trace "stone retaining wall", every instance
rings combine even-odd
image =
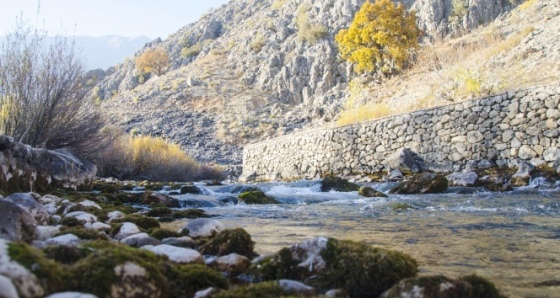
[[[83,162],[66,150],[58,150],[54,151],[43,149],[34,148],[17,142],[11,138],[0,134],[0,193],[6,195],[16,192],[23,191],[44,191],[51,187],[58,187],[74,189],[82,188],[88,188],[95,177],[96,173],[96,166],[89,163]]]
[[[446,173],[462,170],[466,165],[484,167],[492,166],[507,167],[515,166],[518,160],[524,160],[536,165],[547,164],[551,166],[560,158],[559,140],[560,132],[560,84],[509,92],[489,97],[414,112],[332,129],[316,130],[278,138],[246,146],[243,155],[243,178],[253,178],[260,180],[311,178],[327,174],[343,175],[378,172],[384,170],[382,163],[386,156],[400,148],[410,148],[424,160],[427,170]]]

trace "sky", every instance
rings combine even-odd
[[[217,8],[230,0],[0,0],[0,35],[5,35],[15,27],[16,19],[20,15],[32,25],[37,28],[44,29],[51,35],[82,36],[97,36],[118,35],[128,37],[146,36],[151,39],[159,37],[164,39],[184,26],[197,20],[212,8]]]

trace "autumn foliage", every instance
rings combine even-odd
[[[162,48],[157,48],[153,49],[147,49],[141,56],[136,59],[136,67],[140,70],[146,73],[152,73],[158,75],[165,73],[170,63],[169,57],[166,51]]]
[[[411,50],[418,48],[418,39],[420,32],[416,24],[416,17],[414,12],[407,12],[402,4],[395,5],[391,0],[376,0],[375,3],[365,2],[358,12],[349,28],[340,31],[335,38],[344,59],[356,64],[356,71],[360,73],[380,71],[384,73],[391,73],[402,69],[410,57]]]

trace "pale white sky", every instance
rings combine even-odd
[[[165,39],[170,34],[174,33],[184,26],[195,21],[211,8],[217,8],[230,0],[0,0],[0,35],[5,35],[15,27],[16,17],[23,13],[23,18],[27,20],[33,25],[48,31],[49,35],[95,36],[118,35],[127,37],[146,36],[153,39],[159,37]]]

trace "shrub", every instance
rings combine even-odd
[[[312,44],[327,36],[327,30],[324,26],[315,24],[311,24],[307,11],[310,7],[307,5],[300,5],[297,12],[296,18],[296,22],[298,30],[298,39],[303,42],[307,42]]]
[[[68,148],[82,158],[91,159],[96,158],[98,150],[107,144],[100,131],[104,124],[92,100],[86,99],[84,87],[81,82],[84,74],[84,66],[76,53],[74,42],[65,38],[57,37],[52,41],[46,40],[46,32],[29,29],[22,20],[18,20],[15,31],[7,35],[0,47],[0,133],[12,136],[15,140],[32,146],[50,149]]]
[[[418,47],[418,39],[420,32],[416,24],[416,17],[414,13],[407,13],[402,3],[396,5],[389,0],[376,0],[375,4],[366,1],[358,12],[349,28],[340,31],[336,36],[336,40],[343,58],[353,63],[357,63],[356,69],[358,73],[379,71],[386,73],[402,69],[410,57],[410,52]]]
[[[102,154],[101,160],[97,163],[100,175],[113,176],[122,179],[169,181],[191,181],[195,179],[200,168],[196,161],[191,158],[183,151],[179,145],[171,143],[161,138],[146,136],[131,136],[125,137],[123,136]]]
[[[181,56],[188,58],[196,56],[202,51],[201,45],[198,43],[194,45],[189,47],[183,47],[181,51]]]
[[[278,10],[280,9],[286,4],[287,0],[277,0],[272,3],[271,8],[273,10]]]
[[[169,67],[170,61],[169,57],[166,51],[162,48],[156,48],[154,49],[148,49],[141,54],[136,60],[136,68],[146,73],[153,73],[157,75],[164,74],[168,67]]]

